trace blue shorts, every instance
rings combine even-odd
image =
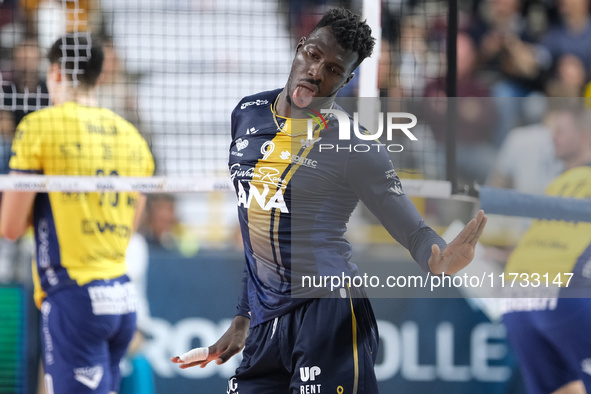
[[[48,295],[41,306],[42,318],[41,334],[43,347],[43,356],[45,371],[45,384],[48,393],[106,394],[112,391],[119,391],[120,378],[119,363],[127,349],[136,329],[136,316],[137,300],[134,288],[127,275],[117,279],[94,281],[81,287],[73,285],[62,288]]]
[[[559,298],[554,309],[506,313],[503,317],[503,322],[507,330],[507,336],[512,347],[518,358],[521,371],[529,394],[545,394],[553,392],[568,383],[577,380],[582,380],[588,392],[591,392],[591,299],[585,298]]]
[[[252,328],[247,339],[242,362],[229,382],[228,393],[252,394],[303,393],[356,393],[378,394],[378,387],[374,369],[378,345],[378,335],[377,324],[369,301],[365,298],[352,298],[346,294],[345,298],[325,298],[315,299],[282,316]]]

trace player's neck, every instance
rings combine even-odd
[[[94,95],[94,89],[90,89],[84,88],[78,87],[80,88],[68,88],[64,89],[59,96],[53,99],[53,104],[58,105],[67,102],[73,102],[82,106],[95,107],[99,105]]]
[[[276,101],[275,109],[275,113],[279,116],[289,118],[291,117],[291,104],[286,100],[287,94],[285,88],[279,93],[279,95]]]
[[[587,150],[585,153],[564,162],[565,164],[565,170],[569,170],[576,167],[587,165],[591,162],[591,150]]]

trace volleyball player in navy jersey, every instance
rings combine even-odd
[[[369,26],[348,10],[332,9],[325,14],[308,38],[299,41],[289,78],[284,88],[258,94],[242,99],[232,113],[232,142],[230,147],[229,166],[238,199],[238,211],[246,257],[242,293],[232,325],[218,342],[199,354],[205,360],[193,361],[185,355],[170,359],[184,368],[207,364],[212,361],[221,364],[244,348],[243,361],[229,381],[228,393],[378,393],[374,367],[378,341],[377,324],[370,305],[362,289],[347,286],[334,290],[302,287],[302,276],[359,275],[356,265],[350,262],[351,247],[344,236],[349,216],[360,199],[368,206],[394,238],[407,248],[424,270],[437,274],[457,272],[472,260],[476,243],[486,223],[485,215],[481,211],[449,246],[426,224],[404,192],[386,150],[375,144],[369,152],[321,151],[320,144],[338,144],[338,122],[329,116],[325,127],[317,127],[313,139],[307,139],[305,125],[293,111],[314,107],[317,99],[324,108],[342,109],[333,103],[338,91],[351,80],[358,65],[372,53],[374,43]],[[351,144],[362,142],[358,137],[351,137]]]

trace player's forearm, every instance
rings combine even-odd
[[[34,192],[28,192],[8,191],[3,194],[2,204],[0,211],[0,232],[4,238],[15,240],[24,234],[32,222],[31,210],[36,193]]]
[[[445,241],[429,227],[425,225],[426,226],[419,229],[419,230],[412,234],[409,250],[413,258],[421,267],[426,272],[436,273],[429,266],[429,261],[432,251],[432,245],[437,244],[442,252],[445,249],[447,245]]]

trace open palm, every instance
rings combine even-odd
[[[438,275],[442,273],[449,274],[455,274],[469,264],[474,257],[476,245],[483,231],[487,221],[487,218],[482,209],[477,214],[465,227],[451,243],[450,242],[442,252],[436,244],[432,245],[432,253],[428,263],[432,273]]]

